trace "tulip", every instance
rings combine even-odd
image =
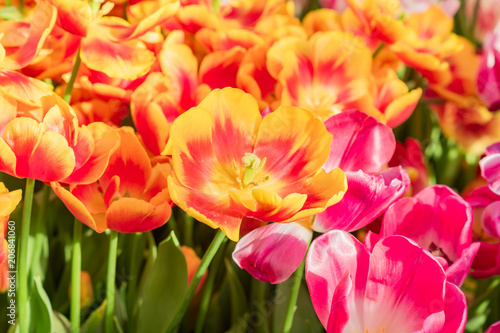
[[[412,197],[402,198],[395,202],[385,213],[381,228],[380,235],[369,233],[365,241],[371,249],[378,240],[391,235],[400,235],[410,238],[419,244],[422,248],[427,249],[434,254],[446,273],[450,282],[461,286],[469,271],[480,244],[472,241],[472,211],[470,205],[446,185],[434,185],[426,188]]]
[[[463,332],[465,327],[467,312],[465,296],[457,286],[449,282],[443,269],[436,259],[427,251],[421,248],[417,244],[402,236],[391,236],[383,239],[369,252],[358,240],[348,233],[340,231],[332,231],[321,236],[312,244],[306,259],[306,279],[315,311],[328,333],[345,332]]]
[[[226,88],[212,91],[200,104],[179,116],[171,127],[170,138],[164,154],[172,155],[174,174],[168,177],[168,185],[172,201],[196,219],[214,228],[219,228],[232,240],[238,240],[241,221],[244,216],[268,222],[291,222],[320,212],[341,199],[347,188],[344,173],[338,168],[327,173],[321,167],[328,157],[331,137],[322,123],[311,112],[299,108],[282,106],[262,119],[256,100],[251,96],[237,89]]]

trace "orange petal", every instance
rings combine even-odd
[[[27,39],[15,52],[10,54],[6,57],[1,65],[4,68],[16,70],[27,66],[41,50],[46,40],[53,28],[57,19],[57,12],[55,8],[49,4],[41,2],[36,7],[31,18],[32,23],[30,26],[29,35]]]
[[[237,241],[239,238],[239,230],[242,219],[241,215],[229,208],[229,201],[226,197],[213,194],[207,194],[193,191],[181,185],[175,178],[170,176],[168,179],[168,189],[173,202],[175,203],[189,215],[213,228],[220,228],[230,240]]]
[[[236,87],[236,78],[239,66],[243,58],[245,50],[241,47],[237,46],[229,50],[216,51],[209,54],[204,58],[200,65],[199,76],[200,82],[209,85],[212,89],[228,87]]]
[[[99,202],[99,198],[102,201],[102,197],[97,190],[97,185],[84,185],[84,186],[75,188],[77,194],[82,198],[86,199],[86,203],[96,200],[98,205],[90,206],[93,210],[98,212],[91,213],[87,208],[86,205],[75,196],[56,182],[52,182],[51,186],[57,196],[61,199],[68,209],[78,220],[94,230],[100,233],[106,230],[106,224],[105,224],[103,208],[105,209],[103,203],[104,202]],[[95,209],[98,207],[101,209]]]
[[[102,186],[107,187],[114,175],[120,177],[120,194],[123,196],[140,197],[144,189],[145,185],[151,174],[151,166],[149,158],[146,151],[140,143],[132,128],[128,127],[122,127],[116,130],[120,137],[120,145],[109,159],[108,167],[100,179]]]
[[[106,221],[108,228],[123,233],[146,232],[158,228],[167,222],[170,217],[171,212],[171,208],[168,202],[165,202],[157,207],[146,201],[133,198],[122,198],[110,204],[106,214]]]
[[[212,138],[213,120],[210,111],[200,107],[194,107],[178,117],[171,127],[170,138],[164,154],[170,150],[172,156],[174,171],[178,180],[182,185],[194,190],[209,193],[225,193],[227,196],[227,189],[237,184],[235,179],[231,178],[232,175],[227,173],[220,164],[215,154]]]
[[[30,106],[40,106],[40,99],[44,96],[52,94],[52,86],[41,81],[28,77],[16,72],[8,70],[0,70],[0,93],[2,93],[13,98],[18,101]]]
[[[90,26],[92,22],[92,13],[89,4],[83,1],[77,0],[45,0],[53,5],[57,9],[59,25],[65,30],[72,34],[83,37],[86,37]]]
[[[387,107],[384,113],[387,120],[387,125],[393,128],[399,125],[405,121],[411,115],[415,108],[422,94],[422,89],[418,88],[396,99],[391,103]]]
[[[294,183],[313,174],[324,165],[329,155],[332,137],[326,129],[323,123],[307,110],[293,107],[280,106],[277,110],[266,116],[262,122],[256,140],[254,154],[262,160],[266,157],[266,161],[261,171],[263,175],[269,175],[269,185],[278,180],[288,183]],[[260,179],[257,174],[254,179]]]
[[[4,184],[0,182],[0,216],[7,216],[11,214],[20,202],[22,198],[22,190],[17,190],[9,192],[6,188]],[[0,232],[0,236],[4,236],[1,234]]]
[[[69,184],[89,184],[95,182],[101,177],[108,165],[110,157],[117,149],[120,143],[120,137],[116,131],[103,123],[91,123],[88,127],[84,126],[80,131],[79,138],[79,143],[83,133],[89,133],[92,142],[91,153],[87,160],[83,164],[76,167],[74,172],[68,177],[61,181]]]
[[[155,60],[155,56],[151,51],[147,50],[141,42],[137,41],[115,43],[111,41],[98,37],[99,31],[94,31],[86,38],[82,39],[81,50],[81,58],[83,63],[91,69],[102,72],[111,77],[116,78],[120,78],[128,80],[133,80],[147,73],[150,69]]]
[[[212,115],[212,140],[214,152],[223,168],[229,173],[234,172],[234,163],[243,169],[241,160],[245,153],[252,153],[258,129],[262,119],[258,106],[254,97],[238,89],[232,88],[223,88],[225,89],[212,91],[199,105],[199,107],[209,111]]]
[[[132,26],[120,25],[113,24],[113,21],[107,20],[111,17],[104,17],[99,20],[99,24],[113,28],[109,30],[114,41],[124,41],[138,38],[146,33],[156,26],[162,24],[173,16],[177,11],[179,7],[179,0],[162,0],[154,3],[156,6],[156,10],[151,14],[144,18],[137,24]],[[147,2],[142,2],[140,3],[131,5],[126,9],[130,11],[135,11],[135,7],[141,7],[148,6]]]

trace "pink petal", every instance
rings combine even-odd
[[[308,245],[312,237],[312,231],[297,223],[272,223],[254,230],[239,240],[233,253],[233,259],[239,267],[248,271],[252,276],[261,281],[266,281],[274,284],[283,282],[289,278],[298,267],[302,261],[306,253]]]
[[[348,272],[346,272],[343,277],[340,281],[337,287],[333,296],[332,305],[329,316],[328,321],[327,333],[343,333],[346,326],[349,320],[349,311],[348,302],[347,298],[352,288],[352,281]]]
[[[434,320],[444,322],[444,318],[433,314],[441,312],[444,308],[444,301],[446,276],[442,268],[428,251],[424,250],[416,244],[404,237],[398,236],[391,236],[380,241],[374,248],[370,258],[370,267],[368,275],[364,305],[364,327],[369,331],[375,331],[382,327],[388,332],[414,332],[423,327],[425,321],[429,316],[434,315]]]
[[[450,282],[458,286],[462,285],[470,270],[475,257],[480,247],[479,242],[474,242],[467,248],[463,250],[459,258],[451,265],[447,268],[445,268],[448,280]]]
[[[472,266],[474,270],[471,273],[472,276],[479,278],[486,278],[494,276],[500,274],[500,243],[493,244],[484,242],[480,242],[480,247],[473,262]]]
[[[457,285],[449,282],[446,283],[445,306],[444,312],[445,316],[445,323],[439,332],[451,333],[458,332],[463,332],[465,328],[467,317],[467,305],[465,296]]]
[[[487,156],[480,160],[479,164],[481,169],[481,173],[483,177],[488,181],[488,184],[492,191],[500,195],[500,154],[493,154]]]
[[[340,202],[328,208],[325,212],[318,214],[313,227],[315,231],[324,232],[335,229],[339,229],[347,231],[352,231],[357,230],[367,225],[384,212],[389,206],[403,195],[408,189],[410,185],[410,180],[406,172],[400,167],[393,167],[385,170],[378,175],[370,175],[366,174],[361,171],[353,172],[346,172],[348,186],[348,190]]]
[[[485,332],[486,333],[500,333],[500,321],[498,321],[490,326]]]
[[[325,123],[326,128],[333,136],[330,155],[324,167],[328,172],[337,166],[345,171],[354,171],[361,170],[367,173],[375,173],[380,171],[390,160],[395,150],[395,139],[391,128],[379,122],[374,118],[367,115],[357,110],[349,110],[343,112],[328,119]]]
[[[306,258],[306,280],[310,293],[313,306],[318,316],[324,327],[327,327],[333,300],[335,290],[340,283],[346,272],[349,272],[353,286],[351,293],[347,296],[351,299],[363,299],[368,270],[369,254],[363,245],[353,236],[348,233],[337,230],[333,230],[315,239],[311,245]],[[359,308],[357,312],[362,311],[362,303],[355,306]]]
[[[482,216],[482,220],[483,228],[491,235],[495,237],[500,238],[500,201],[496,201],[488,205],[483,212]]]

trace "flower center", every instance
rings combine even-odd
[[[252,153],[245,153],[242,159],[242,163],[244,167],[243,175],[242,179],[238,177],[237,180],[241,185],[244,188],[251,184],[256,186],[260,183],[267,181],[270,177],[268,176],[258,181],[254,181],[255,174],[263,167],[266,161],[266,157],[262,160]],[[240,173],[239,169],[233,161],[233,165],[237,174],[241,174]]]

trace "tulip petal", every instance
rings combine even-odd
[[[92,123],[87,127],[83,127],[80,132],[79,141],[83,129],[87,129],[90,134],[94,144],[92,148],[91,154],[84,164],[74,170],[70,176],[61,181],[70,184],[89,184],[95,182],[101,177],[108,165],[111,156],[119,146],[120,142],[120,137],[117,132],[113,130],[108,126],[103,123]]]
[[[444,312],[445,318],[445,322],[443,326],[440,331],[443,332],[464,332],[467,319],[467,304],[466,299],[464,294],[457,285],[446,281],[445,307]]]
[[[97,232],[100,233],[106,230],[106,224],[104,218],[104,210],[100,213],[92,213],[87,209],[85,204],[81,201],[73,194],[61,186],[56,182],[52,182],[51,187],[68,209],[78,220]],[[79,192],[81,194],[85,194],[85,197],[95,200],[102,200],[102,196],[100,196],[95,185],[90,186],[88,185],[84,185]],[[101,206],[101,208],[105,210],[104,203],[98,201],[96,207]]]
[[[438,297],[444,297],[446,277],[442,268],[428,251],[424,250],[406,238],[398,235],[381,240],[374,248],[370,258],[370,267],[368,275],[364,305],[365,316],[364,324],[368,331],[375,331],[382,326],[388,332],[395,331],[414,332],[421,328],[426,318],[443,310],[445,305],[443,299]],[[434,319],[444,321],[444,315],[440,318]],[[419,311],[414,311],[416,307]]]
[[[327,161],[323,167],[328,171],[332,169],[338,167],[345,171],[354,171],[361,170],[366,173],[374,173],[378,172],[387,164],[394,153],[396,142],[391,128],[379,122],[375,119],[357,110],[345,111],[328,119],[325,123],[326,128],[333,136],[333,140],[331,146],[331,152]]]
[[[485,332],[486,333],[500,333],[500,321],[498,321],[490,326]]]
[[[315,239],[311,245],[306,258],[306,280],[314,309],[324,327],[327,327],[335,289],[336,289],[347,271],[349,272],[353,286],[351,292],[348,296],[349,299],[363,299],[365,291],[366,280],[368,273],[368,266],[370,259],[370,255],[363,245],[351,235],[345,232],[334,230],[323,235]],[[355,304],[359,311],[362,311],[362,304]],[[359,312],[354,309],[350,311]]]
[[[487,180],[490,187],[496,194],[500,195],[500,153],[495,153],[497,154],[492,154],[485,157],[481,159],[479,163],[481,168],[481,173],[483,177]]]
[[[383,213],[387,208],[404,194],[408,189],[410,184],[410,180],[406,172],[401,167],[385,169],[380,175],[370,175],[366,174],[361,171],[353,172],[346,172],[348,186],[348,190],[341,201],[337,204],[327,208],[325,212],[318,214],[313,225],[314,230],[320,232],[324,232],[335,229],[350,231],[358,230],[370,223]]]
[[[133,80],[147,73],[150,69],[155,60],[154,54],[148,50],[138,41],[128,42],[114,43],[110,41],[99,37],[99,32],[95,31],[86,38],[82,39],[81,50],[81,58],[83,63],[92,70],[103,72],[110,77],[115,78],[119,78],[127,80]]]
[[[254,230],[239,240],[236,246],[232,256],[234,260],[239,267],[248,271],[252,276],[261,281],[265,281],[274,284],[281,283],[289,278],[298,267],[304,258],[309,243],[312,237],[312,231],[299,224],[293,223],[272,223]]]
[[[108,167],[99,180],[105,189],[115,175],[120,178],[120,195],[134,197],[136,198],[141,197],[144,187],[151,173],[151,164],[146,151],[140,143],[133,130],[128,127],[122,127],[116,131],[120,138],[120,145],[110,157]]]
[[[52,4],[57,9],[59,25],[65,30],[70,33],[84,38],[86,36],[92,21],[92,13],[89,4],[83,1],[67,0],[45,0]]]
[[[261,171],[263,175],[269,175],[271,183],[278,180],[288,183],[294,183],[306,177],[313,175],[326,161],[330,153],[329,146],[333,137],[327,132],[323,123],[307,110],[295,107],[280,106],[277,110],[271,113],[263,119],[256,140],[254,154],[262,160],[266,158],[266,162]]]
[[[161,204],[157,206],[143,200],[132,198],[121,198],[111,203],[106,213],[106,223],[108,228],[123,233],[146,232],[157,228],[165,224],[169,219],[171,212],[171,208],[168,202],[165,201]]]
[[[332,305],[329,316],[328,320],[327,333],[343,333],[346,326],[349,320],[349,311],[348,296],[352,288],[352,281],[349,272],[346,272],[343,277],[340,281],[336,288],[333,296]]]
[[[470,275],[479,278],[488,278],[500,274],[500,243],[493,244],[485,242],[480,242],[480,247],[472,264],[473,270]]]
[[[480,242],[474,242],[468,247],[464,249],[457,260],[446,269],[447,280],[452,283],[460,287],[465,280],[470,270],[473,263],[475,257],[480,247]]]
[[[262,118],[256,100],[250,95],[238,89],[227,88],[220,90],[216,90],[209,94],[198,106],[211,112],[212,118],[212,139],[214,152],[219,162],[228,172],[232,172],[234,163],[242,169],[245,169],[241,160],[245,153],[252,153],[255,139]],[[236,108],[239,112],[233,112]]]
[[[171,199],[175,203],[189,215],[213,228],[220,228],[226,234],[228,238],[234,241],[238,241],[239,237],[239,229],[243,216],[230,209],[228,200],[216,194],[208,194],[192,190],[182,185],[173,177],[169,175],[168,180],[168,187]]]
[[[42,48],[47,38],[51,32],[57,20],[57,10],[49,4],[43,2],[39,2],[36,7],[31,18],[31,22],[28,39],[13,53],[4,58],[2,66],[4,68],[15,70],[25,67],[35,58]]]
[[[209,111],[199,107],[195,107],[179,116],[171,127],[170,138],[164,153],[171,150],[175,175],[178,180],[183,186],[209,194],[220,193],[226,192],[229,188],[237,188],[238,184],[234,175],[228,174],[218,161],[214,151],[214,147],[212,143],[212,133],[213,123],[212,116]],[[192,132],[192,128],[196,128],[196,132]]]
[[[29,106],[40,106],[40,99],[44,96],[53,94],[52,87],[44,82],[25,76],[20,73],[8,70],[0,70],[0,91],[13,98]]]

